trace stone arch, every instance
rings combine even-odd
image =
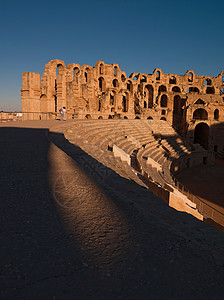
[[[89,114],[88,113],[85,117],[85,119],[92,119],[92,116]]]
[[[103,117],[101,116],[99,116],[98,119],[103,119]]]
[[[99,68],[99,74],[104,74],[104,64],[102,63],[100,63]]]
[[[148,120],[152,120],[154,119],[150,116],[148,116],[147,118]]]
[[[210,78],[206,78],[208,79],[205,79],[204,84],[206,86],[211,86],[212,84],[212,80]]]
[[[118,67],[116,65],[114,68],[114,76],[117,76],[118,74]]]
[[[176,86],[175,85],[172,89],[173,92],[179,92],[180,94],[181,90],[180,87]]]
[[[167,95],[163,94],[161,97],[160,104],[161,107],[167,107],[168,100]]]
[[[103,91],[101,92],[105,91],[106,87],[105,79],[103,77],[99,77],[98,81],[99,83],[99,87],[100,91]]]
[[[124,74],[122,74],[121,77],[122,82],[125,82],[126,78]]]
[[[126,93],[125,92],[122,96],[122,112],[128,112],[128,94]]]
[[[111,106],[115,106],[116,96],[116,92],[115,91],[111,91],[110,94],[110,104]]]
[[[210,87],[210,86],[206,88],[206,94],[215,94],[215,90],[214,87]]]
[[[128,117],[126,116],[124,116],[124,119],[128,119]]]
[[[193,92],[194,93],[198,93],[198,95],[200,91],[199,90],[197,87],[189,87],[189,91],[190,93]]]
[[[194,73],[190,72],[188,74],[188,82],[193,82],[193,74]]]
[[[156,80],[160,80],[161,76],[161,74],[159,70],[157,70],[156,75]]]
[[[85,79],[85,82],[88,83],[89,81],[89,73],[90,69],[88,68],[86,68],[85,71],[84,75]]]
[[[166,118],[165,117],[161,117],[160,120],[166,121]]]
[[[147,79],[145,75],[142,75],[140,79],[140,83],[145,82],[147,82]]]
[[[208,149],[209,143],[209,127],[207,123],[202,122],[198,124],[197,124],[194,131],[194,143],[198,143],[203,147],[206,149]]]
[[[166,92],[167,90],[166,86],[162,85],[160,86],[159,87],[159,91],[158,89],[159,94],[162,92]]]
[[[112,83],[113,85],[113,87],[118,88],[119,87],[119,83],[117,79],[114,79]]]
[[[142,119],[138,116],[136,116],[135,119]]]
[[[153,106],[153,96],[154,92],[153,87],[152,85],[147,85],[145,86],[146,94],[146,98],[148,102],[148,108],[152,108]]]
[[[48,105],[47,96],[44,94],[42,94],[40,98],[40,111],[43,112],[48,112]]]
[[[176,77],[175,76],[171,76],[169,80],[169,84],[176,84]]]
[[[80,73],[80,69],[78,67],[74,67],[76,68],[73,68],[73,78],[76,79],[77,79]]]
[[[129,80],[127,83],[127,88],[132,94],[133,92],[133,85],[131,81]]]
[[[193,114],[193,119],[200,120],[208,120],[208,113],[205,109],[201,108],[197,109],[196,109]]]
[[[215,109],[214,114],[214,120],[218,121],[219,119],[219,110],[217,109]]]
[[[55,95],[52,96],[52,100],[54,107],[54,112],[57,112],[58,110],[57,96]]]
[[[110,115],[109,114],[108,119],[112,119],[114,118]]]

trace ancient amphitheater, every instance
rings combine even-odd
[[[132,73],[128,78],[116,63],[109,65],[99,60],[94,67],[86,65],[70,64],[66,67],[64,62],[60,60],[53,60],[46,64],[43,75],[32,72],[24,72],[21,92],[23,119],[57,119],[59,115],[59,109],[65,106],[67,111],[67,119],[74,120],[73,124],[59,128],[70,143],[80,147],[104,166],[117,172],[121,175],[146,187],[173,207],[179,210],[188,212],[200,219],[212,220],[224,226],[223,211],[203,201],[191,193],[188,189],[178,182],[177,177],[183,170],[200,165],[213,165],[215,155],[223,156],[224,146],[224,70],[217,77],[199,76],[192,71],[187,71],[184,75],[164,74],[161,69],[157,69],[151,74]]]
[[[71,64],[66,67],[63,61],[53,60],[46,65],[43,76],[32,72],[23,73],[22,100],[22,113],[6,114],[0,119],[1,144],[0,159],[0,215],[3,245],[1,253],[1,275],[0,298],[7,299],[223,299],[224,289],[224,239],[223,230],[224,224],[223,187],[224,107],[223,91],[224,71],[217,77],[197,76],[192,70],[183,75],[165,74],[158,68],[151,74],[131,74],[129,79],[117,64],[107,65],[99,61],[94,67]],[[185,173],[197,187],[201,187],[205,194],[199,195],[197,189],[192,192],[180,179]],[[65,105],[67,121],[60,121],[59,109]],[[199,182],[195,176],[199,169]],[[221,166],[218,173],[217,165],[218,161]],[[211,200],[205,193],[213,195]],[[2,122],[8,119],[12,122]]]

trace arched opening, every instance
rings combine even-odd
[[[123,112],[127,112],[128,110],[128,103],[127,94],[126,94],[122,96],[122,110]]]
[[[193,73],[189,72],[188,75],[188,82],[193,82]]]
[[[150,116],[146,119],[152,120],[154,119]]]
[[[114,76],[117,76],[118,69],[116,65],[114,68]]]
[[[56,68],[56,72],[55,87],[55,91],[57,94],[57,88],[58,76],[62,74],[64,69],[63,65],[62,64],[58,64]]]
[[[134,75],[133,80],[138,80],[138,78],[139,77],[135,76]]]
[[[80,72],[79,68],[75,67],[73,70],[73,78],[76,79],[77,79],[78,76]]]
[[[166,121],[166,118],[165,117],[161,117],[160,120]]]
[[[110,94],[110,105],[113,106],[115,105],[115,95],[112,91]]]
[[[144,108],[147,108],[147,103],[148,102],[144,101]]]
[[[99,116],[98,119],[103,119],[103,117],[101,116]]]
[[[115,79],[113,81],[113,87],[117,88],[119,85],[118,81],[119,80]]]
[[[160,71],[157,71],[156,74],[156,80],[160,80]]]
[[[181,99],[179,95],[176,95],[174,98],[173,109],[174,113],[179,114],[181,113]]]
[[[121,78],[122,82],[125,82],[126,78],[122,73]]]
[[[40,108],[41,112],[48,112],[48,105],[47,96],[44,94],[42,94],[40,98]]]
[[[89,114],[88,113],[85,117],[85,119],[92,119],[92,116]]]
[[[211,78],[210,80],[209,78],[205,80],[204,83],[205,86],[211,86],[212,83]]]
[[[128,117],[126,116],[124,116],[124,119],[128,119]]]
[[[174,95],[173,106],[173,117],[172,124],[176,131],[180,134],[182,133],[183,127],[184,122],[185,124],[186,110],[184,109],[185,105],[185,99],[181,99],[180,95],[176,95],[175,97]]]
[[[206,110],[201,108],[197,109],[196,109],[193,114],[193,119],[198,120],[207,120],[208,118],[208,114]]]
[[[195,103],[196,104],[205,105],[205,103],[202,99],[198,99]]]
[[[135,119],[140,119],[140,117],[138,116],[136,116]]]
[[[167,107],[167,97],[165,94],[161,96],[160,106],[163,107]]]
[[[135,114],[139,114],[141,110],[138,97],[135,95],[134,106]]]
[[[206,93],[209,94],[215,94],[215,90],[214,87],[207,87],[206,89]]]
[[[88,77],[90,69],[88,68],[87,67],[84,74],[85,78],[85,82],[87,83],[89,79],[89,77],[88,79],[89,75]]]
[[[205,123],[200,123],[195,127],[194,136],[194,143],[198,143],[203,147],[206,149],[208,149],[209,141],[209,126]]]
[[[162,85],[160,86],[159,87],[159,91],[158,89],[159,94],[162,92],[166,92],[167,90],[166,86]]]
[[[153,106],[153,92],[154,94],[153,86],[151,85],[146,85],[145,88],[146,93],[146,97],[148,101],[148,108],[152,108]]]
[[[143,74],[140,80],[140,83],[145,82],[148,80],[146,78]]]
[[[103,77],[101,77],[98,79],[99,83],[99,87],[100,91],[105,91],[105,81]]]
[[[176,84],[176,80],[175,76],[171,76],[173,77],[170,77],[169,82],[169,84]]]
[[[103,67],[104,67],[103,64],[100,64],[99,69],[99,73],[102,74],[103,74],[103,70],[104,72]]]
[[[161,115],[166,115],[166,110],[162,110],[161,113]]]
[[[114,118],[110,115],[109,114],[108,119],[112,119]]]
[[[224,93],[224,88],[221,88],[220,91],[220,95],[223,95]]]
[[[180,94],[181,90],[180,87],[176,86],[172,88],[172,91],[175,92],[179,92]]]
[[[219,119],[219,111],[217,108],[214,112],[214,120],[218,121]]]
[[[127,88],[132,94],[133,90],[133,85],[131,81],[128,81],[127,84]]]
[[[193,93],[191,92],[195,93],[199,93],[199,89],[196,87],[190,87],[189,90],[190,93]]]

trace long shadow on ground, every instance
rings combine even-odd
[[[69,143],[60,132],[51,135],[51,139],[62,151],[68,155],[67,168],[54,172],[49,162],[51,151],[55,151],[55,161],[58,152],[46,137],[47,130],[42,129],[0,128],[1,136],[1,150],[0,154],[1,170],[0,176],[1,192],[0,212],[1,222],[1,297],[8,299],[112,299],[117,298],[140,299],[187,299],[218,298],[224,291],[223,274],[223,261],[218,255],[223,252],[224,239],[221,233],[188,215],[176,212],[168,207],[162,201],[140,186],[120,176],[94,159],[78,147]],[[60,191],[60,180],[52,183],[57,177],[70,180],[67,191],[65,186]],[[83,189],[79,190],[80,182]],[[214,247],[221,251],[215,252]],[[54,190],[59,183],[59,189]],[[71,179],[75,177],[75,182]]]

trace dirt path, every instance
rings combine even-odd
[[[32,122],[18,123],[6,128],[1,125],[0,177],[1,263],[1,299],[222,299],[224,292],[224,260],[223,256],[224,244],[224,234],[187,214],[177,212],[170,208],[161,200],[134,182],[121,177],[112,170],[108,170],[79,148],[67,142],[61,133],[56,131],[51,137],[53,144],[46,135],[47,129],[57,123]],[[95,166],[95,173],[88,172],[91,165]]]

